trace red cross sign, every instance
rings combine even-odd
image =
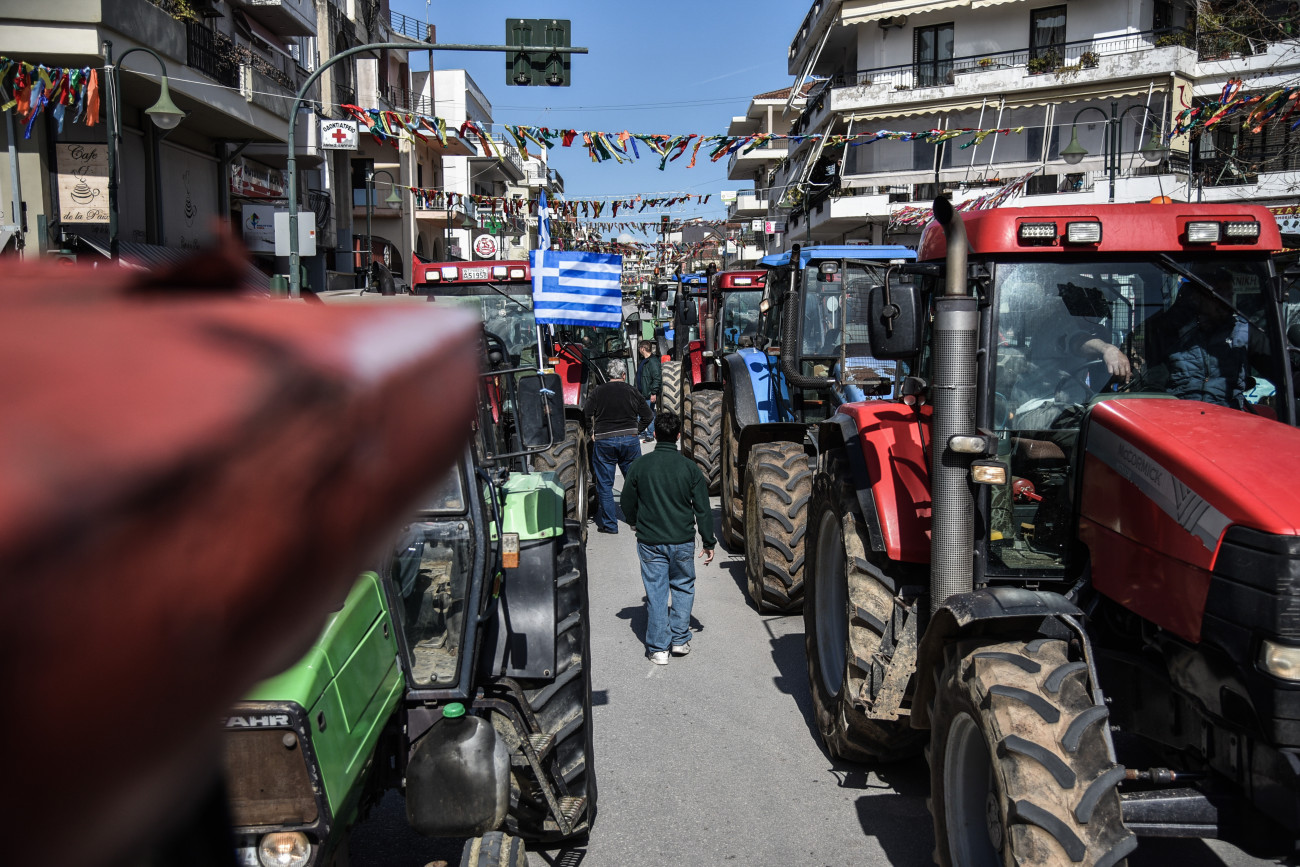
[[[335,141],[337,143],[341,143],[349,137],[345,131],[341,129],[336,129],[331,136]]]

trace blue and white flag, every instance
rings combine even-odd
[[[538,324],[588,325],[602,327],[620,327],[622,319],[622,296],[621,289],[622,255],[576,252],[552,252],[538,249],[531,254],[534,314]]]
[[[539,193],[538,208],[538,230],[539,250],[549,250],[551,245],[550,218],[549,209],[545,190],[541,189]]]

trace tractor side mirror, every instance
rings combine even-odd
[[[655,301],[662,303],[668,301],[668,288],[665,286],[660,286],[655,289],[654,294]]]
[[[867,323],[872,357],[883,360],[894,360],[912,357],[920,350],[922,333],[921,296],[917,283],[900,283],[892,266],[886,272],[884,285],[872,287],[868,297]]]
[[[622,337],[608,337],[605,341],[605,353],[611,355],[619,355],[624,353],[626,345]]]
[[[521,375],[518,380],[518,422],[521,444],[525,450],[548,448],[564,440],[565,431],[563,387],[558,373]]]

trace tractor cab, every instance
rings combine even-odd
[[[532,285],[529,264],[522,261],[505,260],[479,262],[417,263],[411,294],[429,296],[438,304],[471,308],[477,312],[489,333],[501,338],[514,365],[537,367],[539,360],[537,354],[538,337],[532,302]]]

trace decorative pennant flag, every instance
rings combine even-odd
[[[584,325],[619,328],[622,320],[622,297],[621,292],[622,256],[597,253],[539,251],[532,251],[534,316],[539,324]]]

